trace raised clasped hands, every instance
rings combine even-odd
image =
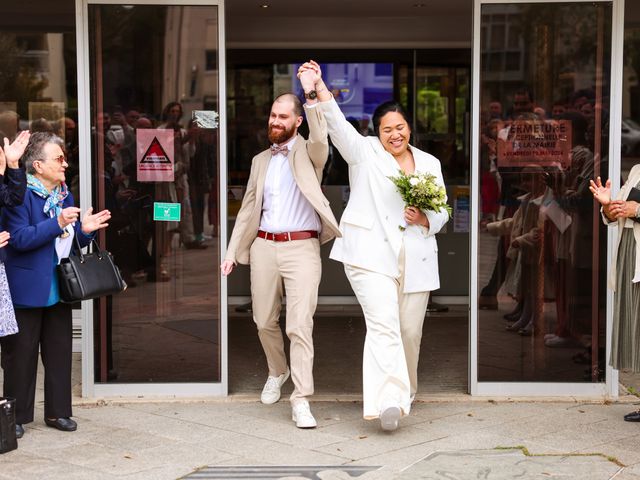
[[[314,89],[316,85],[322,78],[322,74],[321,69],[318,63],[313,60],[311,60],[301,65],[298,69],[297,76],[301,83],[304,89],[308,86],[309,90]]]

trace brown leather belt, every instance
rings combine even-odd
[[[264,239],[278,242],[309,239],[312,238],[318,238],[319,236],[317,231],[299,231],[291,232],[275,233],[271,233],[259,230],[257,236]]]

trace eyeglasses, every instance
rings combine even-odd
[[[64,163],[66,163],[66,159],[65,155],[61,155],[57,157],[56,157],[50,160],[58,162],[61,166]]]
[[[67,162],[65,155],[60,155],[60,156],[52,158],[51,161],[55,161],[56,162],[60,165],[62,165]],[[44,160],[40,159],[39,162],[44,162],[47,160]]]

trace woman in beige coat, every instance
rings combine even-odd
[[[618,237],[614,252],[614,259],[609,280],[609,287],[614,290],[613,330],[612,343],[611,364],[614,368],[630,370],[635,373],[640,373],[640,205],[640,164],[633,166],[626,183],[622,187],[616,199],[612,201],[610,180],[603,186],[600,177],[590,183],[590,189],[596,199],[602,206],[601,210],[604,223],[610,226],[618,226]],[[640,422],[640,411],[635,411],[625,415],[624,420],[632,422]]]

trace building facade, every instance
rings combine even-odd
[[[442,286],[429,309],[420,370],[423,393],[616,396],[617,372],[609,367],[612,297],[605,286],[615,232],[602,225],[587,182],[598,175],[619,185],[640,157],[640,5],[633,0],[510,0],[440,0],[429,2],[324,1],[322,12],[290,0],[133,0],[63,0],[56,2],[30,0],[0,7],[0,58],[7,59],[0,72],[0,135],[12,138],[21,129],[54,131],[65,140],[69,162],[67,181],[81,207],[110,208],[114,219],[99,240],[114,255],[130,287],[120,295],[78,305],[74,312],[75,349],[82,354],[83,396],[216,395],[250,393],[260,389],[265,371],[251,318],[248,269],[242,267],[226,280],[218,270],[247,182],[252,157],[267,146],[266,123],[273,96],[286,91],[301,92],[294,74],[298,65],[312,57],[321,63],[327,82],[350,122],[365,135],[372,134],[371,115],[377,103],[396,98],[412,116],[414,145],[440,158],[454,216],[438,238]],[[323,274],[316,328],[317,393],[358,393],[363,321],[341,265],[328,259],[328,248],[323,248]],[[349,196],[348,171],[338,151],[331,147],[322,184],[338,219]],[[333,384],[323,370],[346,377],[343,384]],[[513,226],[519,216],[528,221]],[[512,245],[518,236],[523,248]]]

